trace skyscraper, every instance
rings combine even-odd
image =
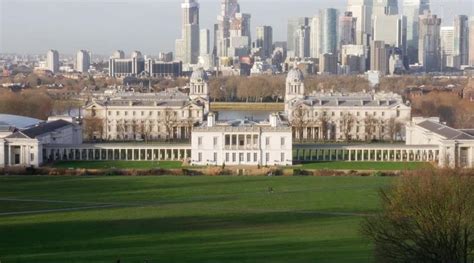
[[[90,53],[90,52],[85,50],[81,50],[77,52],[76,59],[76,71],[79,72],[83,73],[87,73],[90,67],[91,60]]]
[[[386,45],[384,41],[373,41],[371,45],[371,56],[370,61],[371,59],[370,68],[371,70],[380,72],[381,75],[386,75],[388,72],[389,67],[389,63],[390,49],[388,45]]]
[[[126,58],[125,57],[125,54],[123,50],[117,50],[112,54],[111,58],[122,59]]]
[[[373,4],[372,17],[376,16],[387,15],[398,15],[398,0],[373,0]]]
[[[206,55],[210,53],[210,31],[207,29],[201,29],[200,32],[200,46],[200,56]]]
[[[295,57],[304,58],[309,57],[310,55],[310,30],[309,26],[301,26],[300,28],[296,30],[295,47],[294,53]]]
[[[300,26],[308,26],[309,24],[309,18],[307,17],[294,17],[296,18],[292,18],[288,19],[287,32],[287,50],[289,54],[289,56],[294,55],[295,47],[296,31],[302,27]]]
[[[469,26],[469,64],[470,66],[474,66],[474,17],[470,17]]]
[[[46,63],[47,69],[54,73],[58,73],[60,65],[59,64],[59,54],[57,50],[49,50],[47,53],[47,58]]]
[[[425,14],[420,16],[419,25],[420,23],[419,32],[419,39],[418,58],[419,62],[424,66],[425,72],[431,72],[440,71],[441,61],[440,38],[440,31],[441,19],[434,15],[430,13]]]
[[[310,25],[310,56],[313,58],[319,58],[321,53],[321,34],[320,21],[320,17],[318,16],[313,16],[315,17],[311,18]]]
[[[404,56],[406,51],[406,40],[407,22],[405,16],[395,15],[387,15],[383,14],[381,15],[377,15],[373,17],[373,41],[384,41],[387,45],[401,49]]]
[[[348,0],[347,11],[351,12],[353,17],[357,19],[356,33],[357,45],[369,45],[369,38],[371,34],[372,26],[371,20],[372,16],[373,0]]]
[[[442,64],[443,68],[448,67],[452,68],[456,68],[460,66],[460,64],[459,57],[454,55],[454,27],[441,27],[440,30],[440,42],[442,58]]]
[[[454,55],[459,56],[460,65],[468,65],[469,63],[469,25],[469,20],[467,16],[463,15],[456,15],[454,19]]]
[[[418,52],[419,30],[419,16],[430,10],[429,0],[404,0],[403,5],[403,15],[407,17],[407,55],[410,63],[414,63],[418,62]]]
[[[272,56],[273,50],[272,46],[273,44],[273,30],[271,26],[260,26],[256,28],[256,47],[261,48],[262,48],[262,53],[265,58],[268,58]]]
[[[326,9],[320,10],[320,20],[321,44],[320,48],[322,53],[328,53],[337,54],[338,44],[338,10],[333,8]]]
[[[345,12],[343,16],[340,17],[339,22],[339,48],[340,50],[343,45],[352,45],[356,44],[356,34],[357,18],[353,17],[351,12]]]
[[[199,4],[194,0],[184,0],[184,3],[181,4],[182,16],[182,35],[181,39],[176,40],[176,58],[181,61],[185,64],[196,64],[198,61],[199,51],[200,53],[199,46]]]

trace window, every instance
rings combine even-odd
[[[213,155],[213,161],[216,162],[217,162],[217,152],[214,152]]]
[[[247,153],[247,162],[250,163],[251,161],[251,153]]]
[[[281,146],[284,146],[285,144],[285,137],[281,137]]]
[[[108,116],[111,116],[112,114],[113,113],[109,111],[108,114]]]
[[[244,158],[244,153],[239,153],[239,161],[240,163],[245,161]]]
[[[380,113],[383,115],[381,116],[385,116],[385,112]]]
[[[35,158],[34,157],[34,153],[32,153],[31,152],[30,157],[31,162],[33,162]]]
[[[217,146],[218,142],[218,137],[214,137],[213,140],[213,145],[216,146]]]
[[[236,153],[232,153],[232,162],[236,162]]]
[[[198,162],[202,162],[202,154],[200,151],[198,154]]]
[[[266,162],[268,163],[270,160],[270,153],[266,153]]]
[[[231,145],[231,142],[230,135],[225,135],[225,146],[227,146]]]
[[[134,111],[132,113],[134,117],[136,114],[136,112]]]
[[[265,140],[266,146],[269,146],[270,144],[270,137],[266,137]]]
[[[144,111],[142,111],[141,114],[141,116],[144,116]]]
[[[119,116],[120,114],[120,112],[118,111],[116,111],[116,116]]]
[[[201,146],[202,144],[202,137],[198,137],[198,145]]]
[[[226,153],[225,156],[226,162],[229,162],[229,153]]]
[[[285,162],[285,153],[281,153],[281,161],[282,163]]]
[[[257,162],[258,160],[258,154],[256,153],[254,153],[254,162]]]

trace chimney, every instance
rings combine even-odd
[[[207,127],[214,127],[215,125],[215,114],[211,112],[208,114],[207,121]]]
[[[270,123],[271,127],[275,128],[276,126],[277,128],[278,120],[278,115],[276,113],[272,113],[270,116]]]

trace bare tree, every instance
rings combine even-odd
[[[393,117],[389,119],[387,125],[387,131],[390,142],[393,143],[401,132],[402,124],[394,117]]]
[[[426,170],[403,176],[391,188],[381,190],[382,208],[380,212],[365,219],[362,224],[362,232],[375,242],[375,254],[377,262],[397,263],[402,262],[437,262],[441,263],[448,262],[470,262],[474,255],[474,191],[474,178],[466,172],[447,170]]]
[[[342,115],[340,125],[341,132],[343,135],[345,141],[349,141],[353,138],[351,138],[351,133],[354,126],[354,124],[356,120],[354,116],[350,113],[348,112],[344,112]]]
[[[124,120],[122,119],[117,121],[116,126],[117,136],[119,140],[123,140],[125,139],[126,127]]]
[[[301,106],[300,106],[293,110],[291,120],[291,124],[292,126],[295,130],[295,139],[297,139],[301,142],[303,139],[303,132],[308,123],[307,117],[306,116],[308,112],[308,111]]]
[[[88,140],[101,139],[103,139],[104,133],[104,127],[103,120],[97,117],[85,117],[83,120],[83,126],[84,130],[83,132],[85,136]]]
[[[173,109],[169,108],[165,108],[161,115],[162,119],[161,120],[166,131],[166,138],[168,139],[172,139],[174,136],[173,132],[177,124],[177,114]]]
[[[373,139],[373,135],[375,134],[378,123],[377,119],[372,115],[368,114],[365,118],[364,120],[366,139],[368,141],[372,141]]]
[[[327,113],[326,111],[322,111],[318,113],[318,121],[320,126],[321,132],[323,137],[321,138],[324,140],[329,140],[328,132],[330,127],[330,118]]]

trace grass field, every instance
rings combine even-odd
[[[157,162],[147,161],[75,161],[70,161],[66,162],[60,162],[53,165],[54,168],[64,168],[93,169],[109,169],[113,168],[120,169],[152,169],[156,168],[171,169],[178,169],[182,167],[182,162],[176,161],[161,161]]]
[[[223,262],[372,262],[371,244],[359,234],[359,223],[364,216],[378,209],[377,190],[389,185],[393,178],[379,177],[0,177],[0,262],[115,262],[119,259],[124,262]]]
[[[432,167],[429,163],[417,162],[314,162],[312,163],[308,163],[302,164],[301,168],[306,169],[312,169],[319,170],[323,169],[336,170],[360,170],[383,171],[406,170],[412,170],[423,169]]]

